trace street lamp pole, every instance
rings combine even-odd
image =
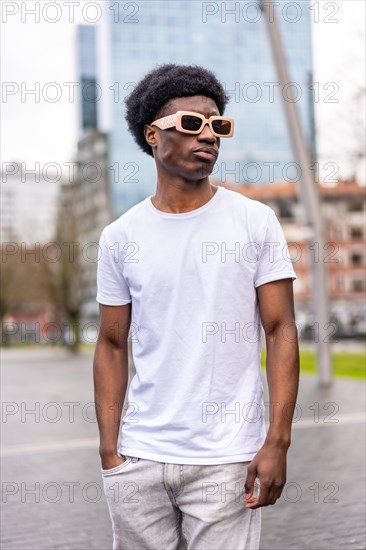
[[[329,312],[326,272],[323,256],[325,248],[325,236],[324,225],[321,213],[321,199],[310,168],[310,156],[305,141],[296,104],[296,99],[292,94],[292,86],[287,86],[287,99],[283,98],[284,108],[294,154],[302,172],[302,183],[300,187],[300,196],[304,206],[311,235],[309,239],[309,245],[313,243],[315,247],[314,254],[310,253],[312,269],[312,292],[315,320],[318,324],[319,331],[314,331],[317,348],[317,358],[318,380],[320,387],[330,386],[332,382],[332,369],[329,345],[324,332],[329,325],[328,310]],[[275,6],[272,0],[259,0],[261,10],[265,17],[265,22],[268,35],[280,85],[282,90],[290,83],[289,73],[275,14]]]

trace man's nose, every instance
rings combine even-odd
[[[198,134],[198,138],[202,140],[209,141],[213,143],[214,143],[217,141],[217,137],[213,134],[208,123],[206,122],[200,133]]]

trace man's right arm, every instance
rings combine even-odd
[[[100,446],[99,450],[103,469],[110,469],[124,462],[117,453],[117,446],[122,409],[128,383],[128,336],[131,320],[131,303],[120,306],[114,306],[100,305],[100,330],[95,352],[93,368],[95,405],[100,437]]]

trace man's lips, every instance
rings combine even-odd
[[[193,153],[201,158],[208,159],[212,160],[217,158],[218,154],[218,150],[211,148],[201,148],[194,151],[193,152]]]

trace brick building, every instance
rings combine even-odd
[[[319,262],[322,258],[326,265],[330,306],[330,321],[334,324],[329,329],[329,336],[359,336],[366,333],[366,292],[365,271],[366,259],[365,236],[366,188],[353,180],[341,181],[334,186],[320,185],[321,199],[321,214],[324,218],[326,229],[326,243],[324,252],[320,251],[317,243],[308,239],[308,230],[303,206],[301,202],[296,184],[284,182],[261,186],[242,185],[234,186],[217,182],[219,184],[243,194],[249,198],[260,201],[273,208],[280,221],[289,245],[290,255],[298,277],[294,285],[297,319],[305,334],[310,331],[315,320],[312,312],[311,295],[312,280],[311,269],[311,253]]]

